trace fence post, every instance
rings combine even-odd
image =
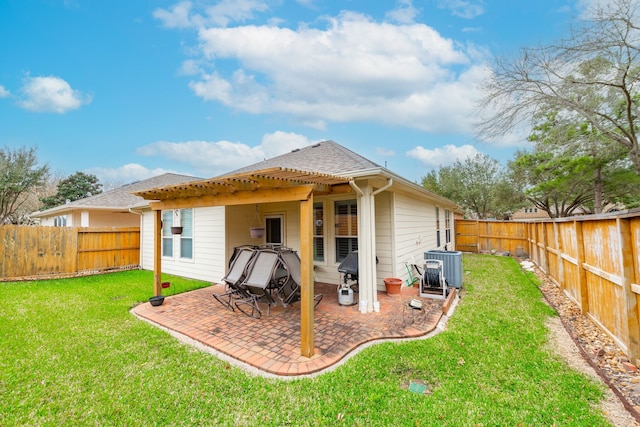
[[[637,298],[632,289],[632,284],[634,276],[633,265],[633,259],[629,256],[625,256],[625,250],[630,250],[633,244],[632,240],[631,223],[630,219],[617,217],[616,220],[619,238],[619,258],[622,269],[621,273],[623,289],[623,294],[626,306],[623,311],[626,318],[627,333],[628,337],[626,343],[628,356],[630,361],[637,365],[640,364],[640,326],[638,322],[638,315]]]
[[[157,296],[162,294],[161,280],[162,270],[161,262],[162,258],[162,211],[159,209],[154,211],[154,272],[153,295]]]

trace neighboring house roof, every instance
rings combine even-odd
[[[317,143],[307,147],[294,150],[288,153],[253,164],[222,175],[223,176],[231,175],[276,167],[288,168],[310,172],[314,172],[337,175],[347,175],[351,172],[380,168],[381,166],[342,146],[331,140]]]
[[[127,210],[134,207],[147,204],[142,197],[137,196],[132,193],[139,191],[183,183],[200,179],[196,177],[171,173],[167,173],[147,179],[135,182],[92,196],[81,199],[59,206],[31,214],[31,218],[37,218],[48,217],[61,214],[65,212],[76,210],[110,210],[117,211]]]

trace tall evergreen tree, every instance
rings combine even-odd
[[[101,193],[102,185],[98,182],[98,178],[94,175],[81,172],[76,173],[59,182],[57,188],[57,193],[51,196],[42,198],[41,201],[43,204],[42,210],[54,207],[73,201]]]

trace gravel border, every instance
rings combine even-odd
[[[546,302],[558,313],[559,318],[550,318],[548,324],[551,334],[553,351],[560,355],[571,367],[582,372],[607,385],[606,397],[600,408],[603,413],[615,427],[640,426],[640,374],[636,367],[632,365],[610,336],[601,329],[587,316],[581,313],[579,307],[560,289],[556,283],[537,268],[533,271],[540,281],[540,289]]]

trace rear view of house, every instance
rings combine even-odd
[[[339,284],[341,277],[337,267],[351,253],[357,251],[359,267],[359,293],[357,302],[362,313],[374,312],[380,309],[375,291],[384,290],[384,277],[397,277],[408,283],[410,275],[406,263],[420,263],[428,249],[454,249],[453,212],[458,208],[453,202],[399,176],[383,167],[332,141],[326,141],[245,167],[218,177],[134,192],[150,202],[139,211],[142,215],[142,268],[158,270],[159,263],[163,272],[215,282],[224,277],[234,248],[243,245],[285,246],[297,251],[315,281]],[[265,233],[258,234],[252,229],[263,228]]]

